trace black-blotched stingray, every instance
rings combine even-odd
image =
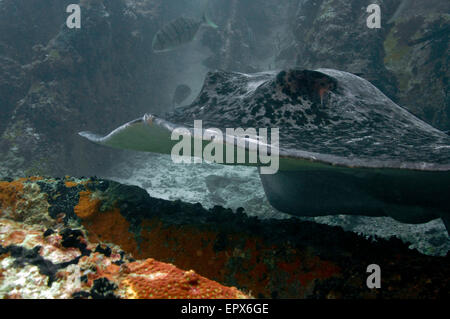
[[[150,115],[123,125],[104,137],[85,132],[79,134],[94,142],[112,147],[168,154],[178,141],[171,141],[171,133],[175,128],[184,127],[192,131],[194,120],[203,120],[203,127],[216,128],[279,128],[279,171],[275,174],[260,174],[265,192],[271,205],[282,212],[299,216],[317,216],[343,214],[373,216],[389,216],[404,223],[423,223],[441,217],[449,231],[450,219],[450,137],[419,119],[403,108],[397,105],[369,82],[350,73],[329,69],[321,69],[314,71],[293,69],[285,71],[248,74],[217,71],[208,73],[202,91],[193,103],[165,115],[163,119]],[[250,142],[244,146],[250,152]]]

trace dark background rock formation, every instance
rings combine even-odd
[[[82,0],[82,29],[70,30],[65,26],[66,6],[73,1],[41,0],[5,0],[0,2],[0,118],[1,175],[17,176],[25,174],[84,175],[99,173],[114,158],[124,153],[95,147],[81,140],[75,133],[82,130],[107,131],[146,112],[161,113],[171,108],[172,93],[179,82],[190,82],[195,95],[201,87],[201,80],[207,68],[252,72],[295,66],[312,69],[323,67],[335,68],[359,74],[371,81],[395,101],[426,121],[443,130],[450,130],[449,71],[449,2],[444,0],[435,0],[425,7],[421,1],[405,0],[352,1],[336,0],[209,0],[207,10],[220,29],[207,29],[199,35],[197,46],[199,51],[182,50],[164,55],[152,54],[151,47],[153,35],[161,25],[182,14],[199,17],[205,8],[205,1],[195,0],[182,3],[176,0]],[[367,7],[371,2],[380,3],[382,10],[382,29],[374,30],[366,28]],[[197,59],[202,59],[203,69],[195,66]]]
[[[171,78],[164,66],[171,64],[162,57],[153,54],[151,48],[153,36],[162,20],[164,10],[169,10],[167,3],[159,0],[116,1],[82,0],[82,28],[78,30],[66,28],[66,6],[74,1],[19,1],[8,0],[0,2],[0,120],[1,176],[19,176],[33,173],[63,175],[71,172],[76,175],[99,173],[119,152],[96,148],[77,136],[78,131],[97,128],[105,132],[146,112],[161,113],[171,106],[171,98],[168,83]]]
[[[76,132],[89,127],[98,126],[108,130],[122,123],[125,118],[132,119],[135,115],[146,111],[145,107],[159,97],[147,94],[151,66],[149,52],[158,9],[158,1],[141,1],[131,4],[121,1],[82,1],[82,26],[81,30],[69,29],[65,26],[65,8],[72,1],[7,1],[0,3],[0,28],[2,37],[0,41],[2,60],[1,68],[9,72],[2,73],[2,83],[6,82],[7,95],[2,95],[2,132],[1,144],[4,175],[26,174],[33,172],[44,172],[60,175],[70,171],[80,174],[101,168],[113,152],[96,149],[77,137]],[[83,157],[88,154],[98,158],[96,162]]]

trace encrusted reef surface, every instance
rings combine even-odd
[[[86,217],[94,206],[84,207],[83,190],[88,187],[89,180],[80,184],[58,180],[25,179],[12,182],[0,182],[0,298],[126,298],[130,299],[215,298],[249,298],[237,289],[227,287],[201,276],[192,270],[184,271],[173,265],[161,262],[151,258],[136,261],[129,254],[113,243],[101,243],[93,233],[87,234],[85,228],[77,224],[74,213]],[[70,204],[77,200],[81,203],[75,207]]]
[[[158,298],[182,297],[225,298],[248,296],[270,298],[437,298],[447,296],[450,276],[449,257],[424,256],[399,240],[367,239],[335,227],[296,220],[262,220],[248,217],[241,209],[236,212],[220,207],[207,210],[200,205],[152,198],[142,189],[96,178],[76,180],[68,177],[64,179],[32,178],[0,182],[0,295],[4,297],[89,297]],[[372,290],[367,288],[367,265],[378,264],[382,270],[382,288]],[[246,295],[233,288],[227,288],[221,285],[238,287]],[[193,269],[186,272],[178,269]]]

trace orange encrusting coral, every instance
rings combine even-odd
[[[0,182],[0,216],[2,216],[7,208],[11,209],[14,215],[17,205],[21,198],[23,191],[24,186],[22,180],[10,182]]]
[[[286,282],[290,283],[299,282],[302,286],[306,287],[312,283],[316,279],[326,279],[338,274],[339,274],[340,270],[337,266],[327,261],[323,261],[319,258],[315,256],[305,256],[302,263],[300,258],[292,262],[278,262],[277,267],[285,272],[285,273],[290,275]],[[308,271],[303,270],[308,268]]]
[[[74,207],[74,211],[77,216],[82,219],[87,219],[91,217],[98,212],[101,202],[99,199],[92,199],[92,195],[91,192],[87,191],[81,191],[79,194],[79,204]]]
[[[258,263],[251,259],[245,258],[245,255],[257,254],[257,251],[240,251],[235,249],[231,250],[227,249],[219,251],[213,247],[218,237],[218,232],[202,230],[192,226],[184,226],[180,227],[170,226],[165,226],[156,219],[144,222],[140,236],[142,244],[137,256],[140,258],[152,257],[162,261],[172,262],[178,267],[185,269],[194,269],[199,273],[204,276],[220,282],[226,282],[228,277],[232,271],[229,266],[230,259],[238,258],[242,262],[241,267],[245,269],[253,269],[260,270],[260,273],[249,273],[245,272],[233,274],[240,286],[245,287],[253,292],[267,292],[267,269],[262,260]],[[231,242],[241,240],[242,236],[237,235],[230,235],[228,239]]]
[[[132,262],[125,260],[121,267],[114,263],[122,259],[119,246],[110,245],[111,252],[108,256],[98,252],[93,252],[80,258],[75,267],[65,267],[56,272],[55,279],[59,284],[62,290],[54,289],[55,297],[69,297],[74,293],[82,291],[86,293],[91,290],[97,280],[106,279],[113,287],[113,292],[116,297],[145,299],[154,298],[191,298],[249,298],[235,288],[226,287],[200,276],[192,271],[185,271],[177,268],[173,265],[160,262],[150,259]],[[42,247],[38,250],[43,258],[52,258],[46,261],[59,262],[71,260],[79,256],[79,251],[74,247],[66,248],[61,244],[62,236],[56,233],[48,236],[43,236],[45,227],[27,225],[8,219],[0,218],[0,245],[7,247],[11,245],[17,245],[26,247],[32,242],[24,238],[32,235],[34,247]],[[47,285],[46,280],[30,280],[27,287],[18,286],[14,291],[7,292],[3,297],[8,298],[18,297],[22,298],[29,293],[28,288],[33,286],[36,291],[43,285]],[[0,262],[0,280],[4,280],[4,273],[8,270]],[[86,240],[87,249],[94,251],[96,244]],[[0,255],[0,261],[10,256],[9,252]],[[82,276],[87,278],[77,284],[76,280]]]
[[[204,276],[214,279],[221,279],[225,277],[226,273],[226,264],[230,256],[226,250],[218,251],[214,250],[214,244],[218,235],[216,232],[203,230],[190,226],[181,226],[181,229],[176,227],[169,226],[165,226],[157,218],[142,222],[142,230],[140,234],[141,244],[137,253],[138,258],[147,258],[152,257],[161,260],[174,262],[178,267],[185,269],[194,269]]]
[[[297,285],[299,290],[303,291],[317,279],[325,279],[339,275],[339,268],[332,264],[321,260],[317,257],[305,255],[300,259],[298,255],[291,254],[292,262],[285,262],[290,258],[278,258],[273,254],[277,249],[274,245],[269,246],[259,238],[246,238],[243,234],[228,235],[229,243],[245,240],[245,245],[240,249],[235,248],[218,251],[213,248],[219,234],[212,232],[202,231],[193,227],[163,227],[153,227],[150,232],[141,233],[142,242],[147,243],[145,257],[142,250],[140,258],[144,258],[150,256],[159,260],[172,262],[180,268],[189,269],[194,269],[204,276],[223,283],[232,274],[239,286],[244,287],[255,294],[270,296],[271,288],[270,283],[276,278],[270,278],[275,269],[280,277],[289,277],[288,281],[283,280],[284,283],[302,283],[302,287]],[[232,259],[239,260],[239,271],[235,271],[230,263]],[[201,258],[192,258],[199,250],[202,252]],[[284,268],[277,268],[278,263]]]
[[[165,226],[156,218],[143,222],[139,236],[140,245],[137,244],[136,236],[124,230],[129,227],[127,221],[122,221],[123,231],[114,231],[117,223],[114,218],[110,218],[111,222],[102,218],[96,227],[85,225],[94,233],[102,235],[102,239],[124,247],[137,258],[142,259],[151,257],[166,262],[170,262],[183,269],[193,269],[203,276],[224,283],[229,276],[233,276],[240,287],[244,287],[253,293],[269,297],[275,283],[270,275],[277,269],[278,276],[286,279],[280,280],[285,284],[296,287],[300,296],[314,284],[315,279],[321,280],[340,275],[340,269],[336,265],[311,255],[299,253],[291,249],[290,257],[276,257],[274,252],[281,247],[269,246],[259,238],[246,238],[240,234],[228,235],[228,242],[238,242],[244,239],[245,243],[242,249],[226,249],[219,251],[213,248],[219,233],[199,229],[192,226]],[[233,259],[240,261],[239,271],[235,271],[230,263]],[[120,219],[121,213],[117,213],[116,218]],[[105,227],[105,222],[110,227]]]
[[[127,298],[134,299],[214,299],[249,298],[235,288],[224,287],[216,282],[207,279],[199,275],[193,271],[183,271],[172,265],[159,262],[152,259],[147,259],[146,261],[138,263],[131,263],[126,266],[124,270],[125,275],[120,286],[124,291]]]
[[[18,230],[14,230],[16,231],[13,231],[7,236],[6,241],[10,244],[19,244],[23,242],[26,236],[26,234],[22,231]]]
[[[104,242],[114,243],[115,244],[122,247],[123,250],[133,254],[137,251],[137,242],[129,231],[130,225],[128,221],[121,215],[119,209],[115,208],[109,211],[103,212],[98,211],[100,204],[100,200],[91,200],[88,192],[80,192],[80,201],[75,210],[76,215],[82,220],[82,224],[86,229],[88,231],[90,240],[97,243]]]
[[[65,179],[65,186],[71,188],[77,185],[84,185],[84,190],[79,192],[79,199],[74,211],[88,232],[90,241],[96,243],[107,242],[115,244],[138,259],[152,258],[173,264],[182,269],[193,269],[203,276],[222,283],[227,283],[231,277],[243,288],[258,296],[270,297],[272,291],[281,284],[296,290],[295,294],[302,295],[313,285],[316,279],[322,280],[333,277],[340,276],[340,269],[332,263],[324,261],[314,255],[303,252],[298,252],[293,249],[266,244],[262,238],[236,233],[220,234],[210,228],[200,228],[194,225],[165,225],[160,218],[145,219],[140,226],[140,233],[133,233],[130,229],[130,223],[121,213],[119,209],[114,207],[107,211],[100,211],[102,203],[101,194],[97,194],[88,189],[85,182],[76,183]],[[13,212],[20,199],[25,179],[10,183],[4,182],[0,183],[0,208],[12,207]],[[226,237],[225,241],[230,244],[218,250],[216,245],[219,235]],[[278,249],[286,252],[280,255],[275,254]],[[109,271],[105,271],[105,276],[109,277]]]
[[[95,280],[101,278],[106,278],[110,281],[115,282],[119,275],[121,268],[117,265],[110,262],[112,261],[99,253],[93,253],[89,256],[83,256],[80,260],[79,264],[86,268],[93,270],[93,271],[86,275],[87,279],[86,284],[88,286],[92,286]]]
[[[75,182],[69,181],[65,181],[65,186],[69,188],[77,187],[79,184]]]

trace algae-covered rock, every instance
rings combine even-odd
[[[425,256],[396,239],[367,239],[339,228],[291,219],[287,220],[262,220],[247,217],[241,208],[237,212],[217,206],[206,211],[201,205],[152,198],[142,189],[100,179],[78,179],[67,177],[63,179],[33,178],[0,182],[0,294],[5,297],[108,298],[118,297],[127,298],[244,298],[248,296],[236,289],[222,286],[235,286],[255,297],[273,298],[440,298],[447,293],[449,285],[449,258]],[[383,290],[371,290],[366,287],[367,266],[374,263],[381,265]],[[44,221],[51,221],[48,229],[42,225]],[[27,282],[22,281],[26,275],[32,278]],[[23,219],[24,208],[29,214]],[[194,270],[181,271],[175,267]]]
[[[101,241],[101,234],[87,232],[85,228],[65,215],[78,213],[85,221],[90,213],[100,213],[91,205],[83,206],[83,195],[90,186],[106,191],[105,198],[112,200],[114,194],[119,195],[115,189],[118,185],[112,185],[110,190],[104,188],[101,181],[87,180],[79,181],[75,179],[57,180],[38,178],[33,178],[0,183],[0,298],[50,299],[85,298],[101,299],[110,298],[145,299],[168,299],[181,298],[185,299],[218,298],[224,299],[247,298],[249,297],[235,288],[227,287],[201,276],[192,270],[184,271],[172,265],[152,259],[136,260],[115,244]],[[95,202],[95,196],[86,199]]]
[[[1,108],[0,117],[0,135],[6,127],[9,119],[15,106],[16,101],[24,94],[26,89],[28,80],[25,76],[25,73],[20,64],[13,59],[0,55],[0,104]]]
[[[295,64],[300,67],[309,68],[329,67],[355,73],[370,81],[392,99],[435,127],[445,131],[450,129],[449,112],[450,106],[448,77],[449,79],[449,23],[450,5],[448,1],[442,0],[423,1],[417,0],[381,0],[371,2],[381,7],[381,29],[371,29],[366,26],[368,2],[361,0],[344,1],[338,0],[306,0],[297,2],[296,15],[292,20],[290,29],[294,36],[293,42],[288,36],[283,42],[277,59],[285,61],[283,67]]]
[[[384,42],[385,56],[384,60],[386,68],[393,72],[398,83],[399,90],[397,95],[399,103],[407,108],[412,112],[434,126],[443,130],[450,130],[450,98],[449,94],[450,60],[450,42],[449,38],[450,26],[450,11],[440,13],[440,12],[423,13],[417,9],[416,14],[403,16],[393,20],[393,25]]]
[[[338,69],[358,74],[370,81],[387,95],[395,99],[397,87],[391,73],[384,65],[384,53],[383,42],[388,30],[387,21],[393,14],[400,1],[394,0],[388,0],[372,1],[381,7],[383,22],[381,29],[371,29],[367,27],[367,10],[368,2],[363,0],[355,0],[349,1],[341,0],[299,1],[296,20],[292,27],[295,36],[296,58],[296,64],[302,67],[314,69],[322,67]]]
[[[158,96],[149,90],[152,84],[148,81],[153,58],[151,54],[151,41],[158,17],[155,10],[159,2],[151,0],[106,2],[102,1],[81,1],[83,23],[81,29],[69,29],[65,24],[67,16],[66,8],[70,1],[48,1],[44,7],[41,1],[15,1],[8,0],[0,2],[0,101],[2,111],[0,117],[0,148],[1,176],[18,176],[38,174],[64,175],[68,173],[79,175],[98,173],[116,153],[98,149],[78,138],[76,132],[96,125],[98,118],[103,118],[104,127],[113,128],[125,119],[147,111]]]

